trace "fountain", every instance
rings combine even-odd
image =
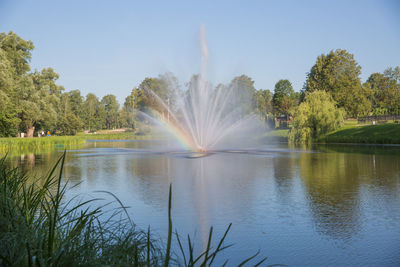
[[[261,125],[259,118],[247,108],[252,104],[252,96],[246,94],[239,83],[232,83],[227,86],[218,86],[214,88],[207,80],[207,67],[209,55],[206,39],[204,25],[200,30],[201,56],[201,67],[200,74],[192,77],[187,90],[183,93],[177,93],[178,97],[177,104],[175,108],[170,107],[168,102],[163,100],[155,93],[151,90],[145,88],[148,94],[152,96],[159,104],[160,108],[151,110],[151,112],[139,112],[139,114],[144,116],[148,121],[152,121],[161,126],[173,135],[185,148],[194,152],[203,153],[207,153],[213,150],[222,148],[228,139],[230,145],[236,147],[250,139],[249,136],[254,135],[254,131],[249,133],[252,129],[257,128]]]

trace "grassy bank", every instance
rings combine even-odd
[[[52,136],[48,137],[18,138],[0,138],[0,154],[9,151],[13,151],[14,153],[28,151],[32,152],[40,150],[47,150],[57,148],[61,148],[61,149],[73,147],[85,143],[86,140],[123,140],[127,139],[140,140],[146,140],[150,139],[155,138],[155,136],[147,135],[136,135],[131,132],[123,132],[119,133],[108,133],[90,134],[86,134],[80,133],[75,136]]]
[[[349,143],[372,144],[400,144],[400,124],[391,123],[387,124],[375,125],[357,125],[357,121],[353,120],[354,121],[346,121],[343,127],[335,131],[330,133],[324,137],[316,141],[316,143]],[[264,141],[287,142],[289,130],[274,130],[266,133],[262,136],[262,140]]]
[[[210,266],[221,252],[232,246],[224,244],[225,239],[231,227],[231,224],[217,242],[213,241],[213,228],[210,229],[208,242],[204,251],[198,254],[193,251],[194,244],[190,237],[183,241],[177,232],[173,232],[173,226],[171,214],[172,205],[171,201],[172,197],[171,186],[169,195],[168,210],[165,220],[168,225],[168,232],[166,240],[155,239],[150,231],[150,226],[146,232],[136,228],[128,214],[127,210],[115,196],[111,194],[119,204],[119,208],[110,209],[108,205],[98,204],[99,199],[91,199],[81,202],[74,200],[65,201],[64,196],[68,187],[61,180],[65,156],[65,152],[46,177],[41,179],[30,177],[16,169],[9,169],[4,158],[0,160],[0,266],[172,266]],[[253,266],[259,266],[266,258],[256,260],[258,253],[242,261],[238,266],[247,262]],[[176,246],[178,251],[174,251],[172,244]]]
[[[396,124],[371,125],[366,126],[346,125],[342,128],[336,131],[330,133],[318,141],[328,143],[353,143],[376,144],[400,144],[400,124]]]

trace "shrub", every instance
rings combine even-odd
[[[306,95],[305,100],[296,110],[294,116],[293,127],[289,133],[289,141],[296,143],[305,143],[320,138],[329,132],[339,128],[342,125],[344,114],[343,110],[336,108],[335,103],[329,94],[324,91],[314,91]]]

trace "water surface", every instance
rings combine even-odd
[[[136,224],[146,230],[148,225],[161,237],[165,237],[167,232],[168,187],[172,183],[173,190],[173,225],[183,237],[189,234],[195,237],[197,249],[205,246],[210,225],[214,226],[215,232],[221,237],[229,223],[234,223],[226,242],[236,244],[220,258],[229,257],[232,265],[260,249],[262,254],[268,257],[267,264],[282,263],[292,266],[400,266],[400,146],[317,146],[309,149],[289,148],[286,144],[268,145],[247,151],[239,150],[226,150],[204,155],[193,154],[171,148],[165,141],[120,141],[90,141],[80,148],[68,151],[64,177],[72,185],[77,185],[67,194],[68,199],[77,194],[97,195],[96,190],[107,190],[117,195],[121,201],[130,207],[129,211]],[[62,152],[55,150],[40,154],[26,154],[10,158],[11,163],[31,169],[38,174],[48,170]]]

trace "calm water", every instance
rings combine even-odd
[[[280,263],[296,266],[400,266],[400,147],[340,146],[323,146],[310,149],[292,149],[283,144],[265,146],[249,154],[242,151],[224,151],[204,157],[194,158],[182,153],[164,153],[171,150],[163,142],[136,141],[88,142],[84,147],[68,152],[65,175],[71,185],[79,184],[68,193],[68,198],[81,193],[99,196],[96,190],[107,190],[113,192],[128,206],[131,216],[138,226],[145,230],[149,224],[160,237],[165,237],[167,230],[167,204],[169,183],[173,185],[173,226],[185,237],[188,233],[195,237],[197,249],[205,246],[210,225],[214,226],[215,234],[221,236],[230,222],[234,224],[226,241],[236,244],[221,256],[231,257],[231,265],[260,249],[262,254],[268,257],[267,264]],[[37,173],[47,170],[61,152],[53,151],[42,155],[26,154],[9,160],[28,169],[37,166],[32,170]]]

